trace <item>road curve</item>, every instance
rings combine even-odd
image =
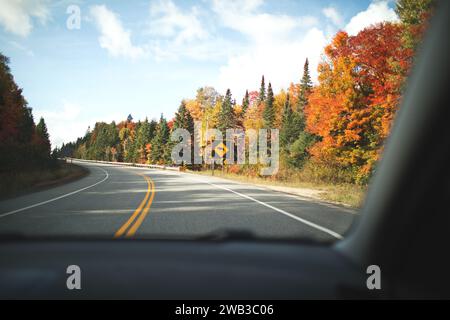
[[[234,182],[219,178],[153,169],[126,167],[114,165],[83,163],[77,163],[89,169],[89,175],[77,181],[64,185],[0,202],[0,235],[53,236],[95,236],[116,238],[186,236],[200,236],[222,230],[250,231],[257,236],[269,238],[306,238],[316,240],[339,240],[357,216],[353,210],[312,200],[305,199],[255,186]]]

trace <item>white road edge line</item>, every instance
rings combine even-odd
[[[101,169],[106,175],[104,179],[91,185],[60,196],[41,202],[22,208],[4,213],[0,214],[0,218],[2,218],[19,212],[23,211],[55,201],[75,194],[91,188],[105,181],[109,178],[109,173],[101,167],[97,166],[97,168]]]
[[[330,235],[338,239],[343,239],[343,236],[329,229],[316,224],[307,220],[301,218],[283,210],[258,200],[252,197],[246,195],[225,187],[208,182],[203,180],[195,179],[196,180],[210,185],[219,188],[233,193],[242,197],[253,201],[264,206],[274,210],[293,219],[303,223],[311,227],[321,231]]]

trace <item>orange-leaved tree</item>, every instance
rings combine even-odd
[[[312,147],[310,151],[314,159],[329,165],[337,166],[353,170],[355,182],[366,182],[380,156],[383,144],[390,130],[393,119],[398,108],[404,82],[410,68],[413,52],[402,43],[403,25],[391,23],[382,23],[365,29],[355,36],[350,36],[344,32],[339,32],[325,49],[325,59],[319,66],[319,84],[313,91],[305,111],[307,116],[307,130],[319,136],[321,140]]]

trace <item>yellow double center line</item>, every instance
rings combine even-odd
[[[136,232],[144,220],[148,213],[154,197],[156,191],[154,183],[150,178],[144,175],[140,175],[146,180],[147,184],[147,192],[145,197],[138,207],[127,221],[123,224],[119,230],[115,233],[114,238],[118,238],[124,235],[127,237],[132,237]]]

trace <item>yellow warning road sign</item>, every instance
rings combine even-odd
[[[226,145],[224,143],[220,143],[220,144],[216,146],[214,150],[215,150],[215,153],[219,155],[221,157],[223,157],[227,152],[228,151]]]

